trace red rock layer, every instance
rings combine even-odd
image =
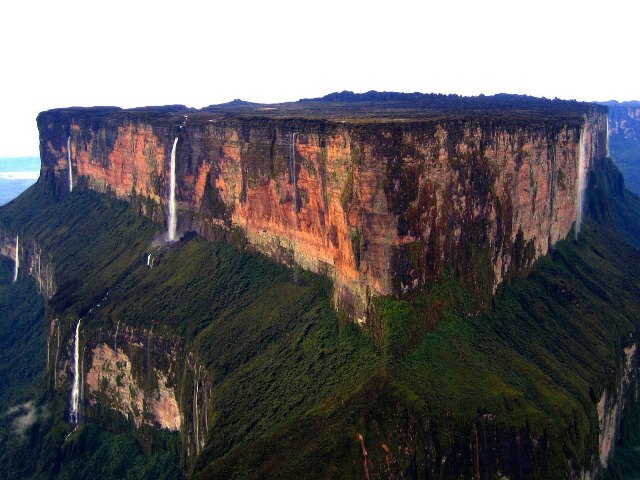
[[[578,119],[512,123],[473,120],[339,123],[306,120],[199,118],[179,129],[179,123],[123,116],[92,118],[90,113],[41,119],[42,178],[63,194],[68,189],[66,133],[70,135],[72,165],[76,187],[108,192],[137,203],[143,212],[162,222],[166,218],[171,144],[177,138],[177,198],[180,230],[194,230],[207,237],[216,237],[221,229],[241,228],[252,247],[282,262],[329,275],[334,279],[336,303],[364,322],[373,295],[400,294],[420,288],[450,268],[470,287],[490,294],[507,277],[523,269],[569,233],[576,219],[580,135],[584,140],[586,169],[605,154],[606,115],[595,111]]]

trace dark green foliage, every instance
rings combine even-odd
[[[14,262],[6,257],[0,257],[0,386],[0,412],[4,411],[15,403],[29,400],[36,383],[43,378],[46,359],[46,344],[44,318],[44,303],[33,280],[21,275],[17,282],[12,283],[14,267]]]
[[[154,334],[180,338],[210,371],[214,380],[212,409],[209,413],[212,433],[203,458],[237,447],[278,428],[283,428],[316,408],[333,408],[340,398],[348,398],[352,391],[371,375],[378,355],[369,341],[351,323],[340,329],[330,299],[330,282],[315,275],[304,274],[299,284],[291,284],[291,271],[258,255],[242,254],[229,245],[209,242],[194,237],[168,248],[155,249],[150,243],[158,227],[130,213],[124,204],[93,193],[75,193],[56,203],[48,201],[36,187],[18,200],[23,204],[3,213],[7,225],[22,225],[21,235],[34,237],[53,260],[57,278],[64,279],[50,304],[56,312],[69,320],[66,327],[69,336],[77,315],[86,315],[83,325],[83,336],[88,339],[96,329],[114,328],[116,321],[136,327],[153,328]],[[91,417],[118,430],[124,426],[95,411]],[[151,250],[157,259],[152,270],[147,267],[143,254]],[[111,451],[112,440],[107,437],[105,445],[96,449],[101,452]],[[102,306],[88,315],[88,309],[99,302]],[[132,358],[136,370],[142,369],[142,362]],[[182,385],[188,393],[191,385]],[[93,450],[84,453],[93,458]],[[101,301],[107,291],[109,298]]]
[[[459,421],[471,420],[480,413],[493,413],[504,426],[528,426],[534,434],[561,437],[564,451],[587,469],[597,436],[594,400],[589,396],[590,388],[599,394],[612,380],[608,373],[617,369],[623,341],[637,328],[636,312],[640,311],[640,278],[635,267],[640,260],[638,252],[607,236],[601,229],[589,224],[579,246],[565,240],[551,258],[544,258],[527,280],[517,280],[497,298],[495,310],[485,315],[461,317],[460,312],[444,311],[444,319],[434,333],[426,335],[416,350],[402,358],[401,375],[412,385],[412,393],[429,407],[435,418],[441,418],[448,413]],[[597,278],[607,278],[606,286],[598,282]]]
[[[475,301],[453,279],[434,287],[426,299],[407,301],[384,299],[377,305],[384,322],[384,360],[377,365],[382,377],[370,377],[376,388],[366,381],[343,401],[348,406],[314,409],[306,419],[242,447],[202,471],[228,478],[243,478],[247,476],[295,474],[316,478],[337,476],[337,472],[351,471],[353,455],[358,455],[356,432],[367,432],[369,444],[396,442],[401,446],[403,439],[383,434],[399,428],[394,419],[397,401],[412,413],[408,421],[423,425],[419,418],[430,418],[430,428],[442,456],[453,452],[447,451],[460,435],[471,435],[477,418],[483,414],[494,415],[498,430],[522,429],[535,438],[549,440],[543,454],[532,457],[531,474],[539,478],[564,478],[569,475],[567,458],[573,459],[574,468],[590,469],[597,442],[597,417],[594,405],[605,387],[612,388],[623,347],[637,328],[637,313],[640,309],[640,276],[635,267],[640,261],[640,253],[594,224],[586,223],[580,243],[563,241],[552,257],[543,258],[528,279],[516,279],[496,300],[496,309],[485,314],[475,314]],[[436,329],[426,335],[416,330],[421,321],[428,322],[432,309],[439,320]],[[381,452],[369,450],[374,463],[385,463]],[[312,458],[323,458],[311,473],[305,469],[313,464]],[[204,454],[199,466],[214,459]],[[338,444],[351,453],[333,451]],[[368,391],[366,398],[360,396],[361,387]],[[317,372],[318,381],[328,373]],[[381,410],[371,412],[373,403]],[[608,278],[603,285],[598,278]],[[269,377],[275,383],[280,377]],[[250,384],[261,378],[253,377]]]
[[[85,335],[119,321],[179,340],[207,369],[213,382],[207,442],[194,467],[194,478],[350,478],[364,475],[358,433],[363,436],[375,471],[387,473],[383,442],[397,456],[391,472],[400,478],[413,464],[422,466],[416,476],[470,477],[475,472],[469,447],[480,428],[492,428],[507,447],[522,437],[522,458],[505,453],[501,472],[515,478],[519,468],[533,478],[565,478],[569,475],[568,458],[576,470],[590,468],[597,443],[597,418],[595,405],[604,388],[617,381],[623,349],[637,332],[640,308],[640,254],[614,233],[623,204],[611,197],[615,187],[600,170],[593,184],[599,197],[591,199],[594,215],[605,226],[586,221],[579,242],[563,241],[552,254],[540,260],[526,278],[516,278],[495,298],[495,307],[488,312],[469,287],[464,288],[449,269],[423,291],[400,299],[380,298],[374,306],[381,333],[376,346],[353,323],[340,324],[331,305],[331,287],[329,281],[306,272],[298,285],[291,282],[291,270],[225,245],[193,238],[157,251],[150,244],[160,227],[131,213],[126,205],[91,192],[77,192],[56,203],[35,187],[1,211],[3,226],[35,239],[51,257],[60,289],[50,305],[69,325],[109,292],[107,303],[86,318]],[[76,431],[60,449],[69,428],[64,421],[65,398],[42,395],[36,405],[48,405],[50,414],[34,424],[23,447],[11,447],[1,459],[15,478],[28,478],[35,467],[47,479],[62,465],[58,478],[164,478],[178,478],[175,435],[163,441],[116,433],[126,427],[110,419],[107,411],[93,416],[113,432],[88,424]],[[627,203],[625,235],[634,235],[638,212],[633,202]],[[517,260],[529,264],[531,247],[516,239]],[[150,250],[159,258],[153,269],[147,268],[143,257]],[[11,262],[0,263],[0,280],[10,274]],[[633,427],[628,429],[629,444],[635,440]],[[183,387],[189,392],[191,379],[185,376]]]
[[[96,425],[89,424],[81,427],[69,437],[62,450],[62,470],[56,478],[60,480],[76,480],[111,479],[136,480],[140,479],[157,480],[165,480],[182,478],[177,463],[177,451],[169,452],[160,451],[145,455],[140,446],[131,435],[121,434],[113,434],[105,431]]]
[[[43,301],[32,278],[21,276],[17,283],[7,283],[13,274],[13,261],[0,256],[0,385],[0,474],[3,479],[88,479],[157,478],[170,479],[180,478],[177,459],[177,449],[145,455],[132,435],[115,435],[106,431],[100,431],[97,426],[87,425],[64,442],[70,428],[65,420],[66,400],[64,395],[51,396],[46,390],[45,370],[47,349],[46,345]]]

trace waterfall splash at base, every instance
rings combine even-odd
[[[76,424],[78,423],[79,415],[80,393],[80,379],[79,356],[79,339],[81,319],[79,319],[75,330],[74,351],[74,368],[73,372],[74,376],[73,381],[73,385],[71,395],[70,422]]]
[[[172,242],[176,240],[177,219],[177,215],[175,201],[176,175],[176,162],[175,158],[176,154],[176,148],[178,141],[178,137],[176,137],[174,141],[171,153],[170,174],[169,210],[167,239]]]

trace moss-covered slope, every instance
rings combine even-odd
[[[446,276],[423,292],[400,299],[378,299],[376,328],[362,332],[350,323],[341,323],[332,307],[329,281],[307,273],[294,285],[291,270],[227,245],[192,237],[171,248],[156,250],[152,242],[161,227],[132,213],[126,204],[92,192],[73,193],[58,202],[35,186],[18,199],[0,210],[1,228],[37,242],[53,263],[59,291],[48,304],[48,318],[60,317],[67,339],[77,318],[83,315],[84,337],[127,325],[179,340],[207,370],[213,385],[207,413],[209,427],[202,452],[191,466],[194,478],[415,478],[494,477],[527,478],[564,478],[593,468],[598,458],[598,419],[596,405],[605,388],[615,390],[624,356],[623,349],[636,341],[640,315],[640,253],[615,233],[616,224],[587,221],[579,242],[563,241],[527,275],[504,287],[488,312],[452,277]],[[97,414],[63,446],[46,444],[57,452],[49,476],[69,477],[59,461],[73,449],[72,458],[92,462],[100,455],[109,466],[130,440],[102,436],[94,422],[113,432],[133,427]],[[57,418],[58,438],[66,436],[63,407],[67,392],[62,388],[50,411]],[[142,450],[158,445],[170,453],[172,443],[137,434],[136,442]],[[149,461],[149,473],[174,457],[139,457],[137,462]],[[611,200],[611,188],[602,189],[602,199],[617,216],[621,205]],[[633,203],[627,203],[626,219],[640,218]],[[88,312],[108,291],[110,296],[100,309]],[[145,265],[148,252],[156,256],[153,269]],[[43,422],[35,439],[51,434]],[[627,220],[627,237],[633,233],[635,223]],[[119,470],[105,467],[105,479]]]

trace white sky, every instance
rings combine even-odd
[[[197,107],[238,99],[261,102],[287,101],[345,90],[360,92],[371,90],[436,92],[468,95],[505,92],[583,100],[640,100],[640,4],[636,1],[509,0],[371,1],[327,0],[270,1],[228,0],[224,1],[60,0],[53,1],[11,0],[0,4],[0,156],[38,154],[38,137],[34,119],[40,110],[75,105],[116,105],[124,107],[179,103]]]

